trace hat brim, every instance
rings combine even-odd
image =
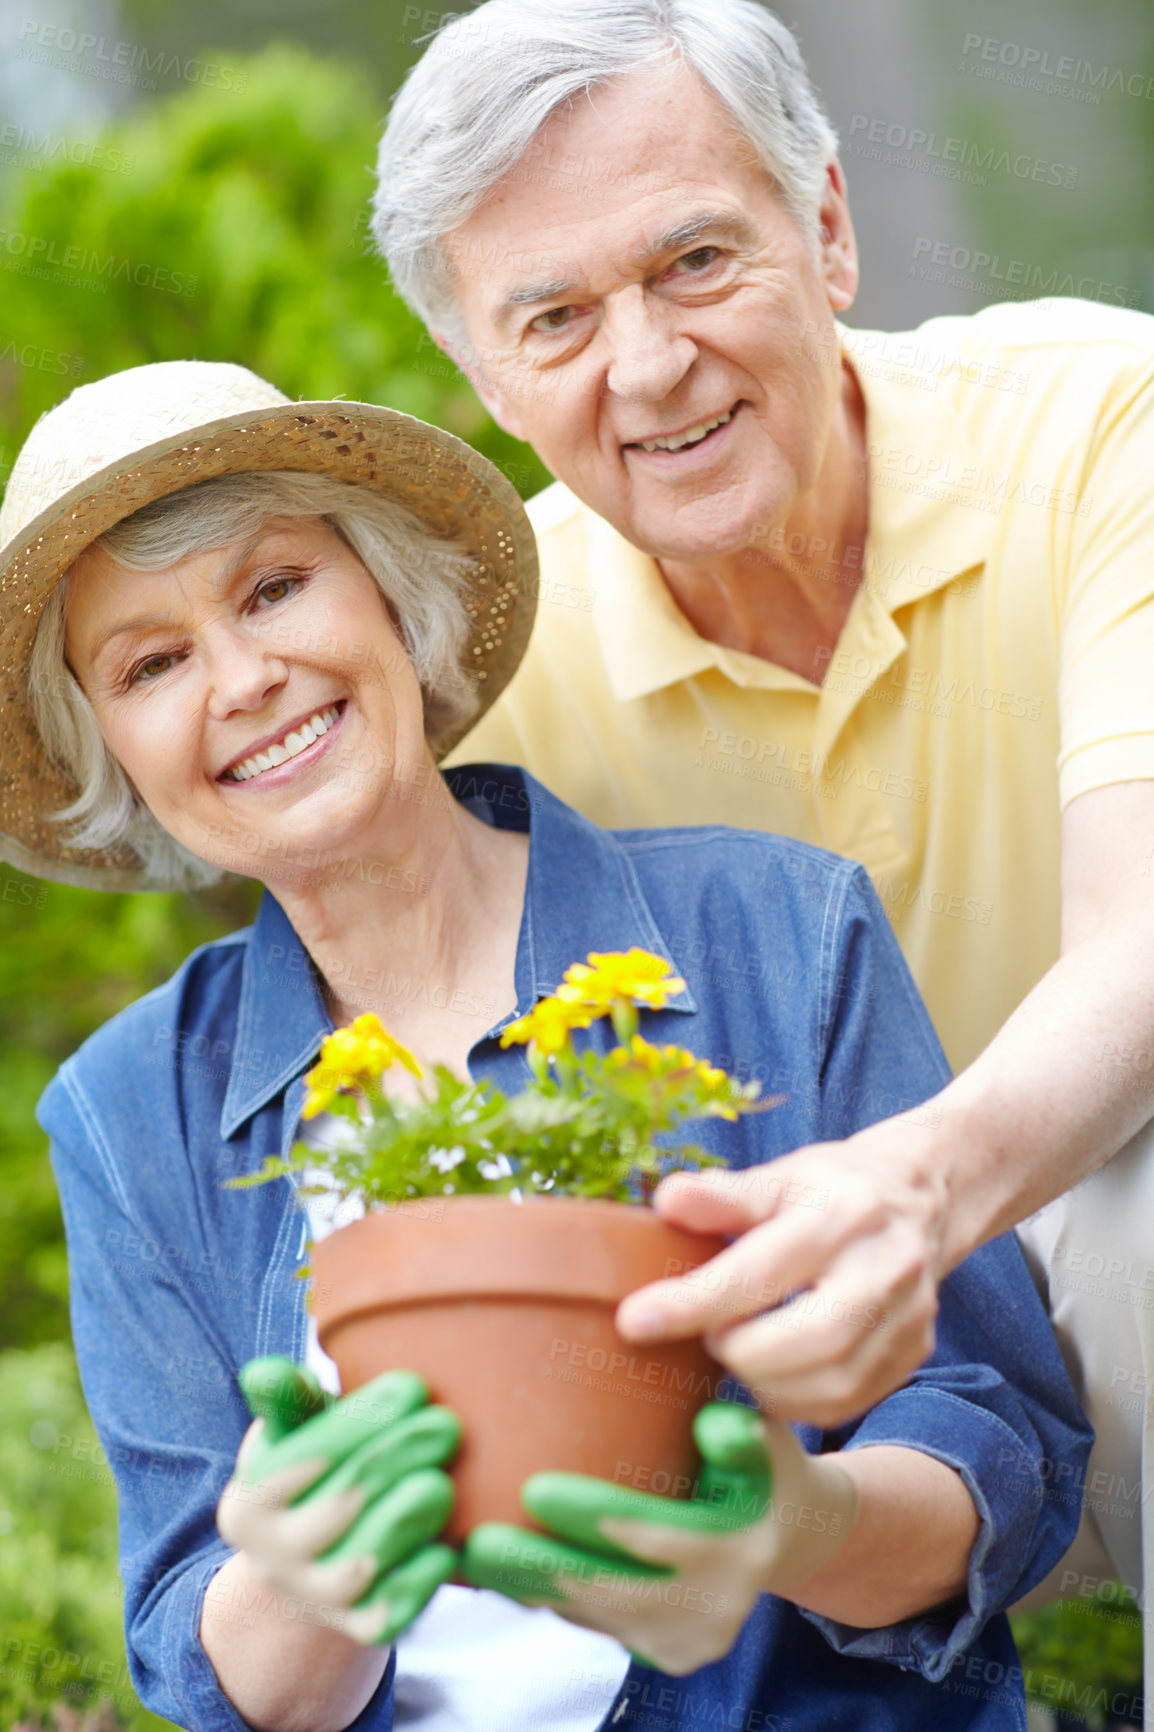
[[[490,462],[454,435],[395,410],[358,402],[294,402],[224,417],[148,446],[92,474],[60,496],[0,552],[0,696],[7,736],[5,762],[0,772],[0,858],[30,874],[81,887],[123,890],[172,888],[147,875],[131,848],[99,852],[68,847],[50,814],[72,804],[80,790],[48,756],[40,739],[27,685],[29,658],[44,603],[67,568],[98,536],[153,501],[211,478],[276,469],[318,474],[373,490],[413,512],[435,535],[458,542],[475,564],[464,598],[472,626],[461,656],[480,700],[475,715],[432,741],[438,762],[470,730],[507,686],[528,645],[536,608],[538,573],[536,544],[524,507],[513,486]]]

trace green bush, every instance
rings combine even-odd
[[[523,493],[535,492],[549,477],[530,450],[496,429],[463,379],[391,291],[382,262],[370,253],[366,218],[373,180],[369,169],[382,119],[379,99],[359,70],[282,44],[247,59],[227,55],[234,77],[229,89],[190,88],[133,111],[104,137],[106,167],[55,164],[15,175],[0,204],[0,278],[6,315],[0,342],[0,431],[5,473],[31,423],[78,382],[141,363],[184,358],[227,360],[249,366],[295,398],[342,396],[392,405],[449,428],[494,458]]]
[[[192,897],[172,895],[114,895],[40,883],[0,868],[0,1145],[3,1149],[4,1183],[0,1188],[0,1348],[67,1337],[67,1273],[62,1224],[44,1136],[33,1118],[35,1102],[61,1061],[110,1016],[171,975],[192,947],[246,923],[256,902],[256,888],[237,883]]]
[[[1027,1695],[1052,1709],[1079,1719],[1096,1732],[1117,1720],[1141,1723],[1143,1664],[1142,1620],[1133,1601],[1119,1585],[1106,1583],[1103,1588],[1110,1598],[1062,1601],[1014,1619],[1013,1627],[1025,1677]]]
[[[133,111],[104,137],[106,168],[53,165],[12,175],[0,200],[0,299],[0,483],[35,419],[77,384],[141,362],[190,358],[229,360],[249,366],[295,398],[340,396],[389,404],[445,426],[480,447],[526,495],[549,480],[535,456],[493,426],[468,387],[396,297],[367,245],[368,167],[382,118],[379,98],[358,71],[287,46],[246,59],[226,57],[238,76],[230,90],[188,89]],[[109,1016],[169,976],[194,945],[247,922],[256,901],[253,888],[239,884],[195,897],[110,895],[41,884],[0,868],[0,1133],[5,1183],[0,1189],[0,1346],[27,1349],[0,1353],[0,1726],[95,1732],[163,1726],[137,1706],[125,1674],[115,1550],[115,1493],[85,1412],[70,1350],[51,1343],[67,1336],[67,1273],[60,1214],[34,1102],[60,1062]]]
[[[251,367],[295,398],[343,396],[393,405],[449,428],[484,450],[525,494],[549,480],[533,453],[495,428],[464,381],[390,290],[382,263],[368,253],[365,216],[372,183],[368,168],[381,122],[379,99],[358,70],[282,45],[245,60],[229,54],[230,88],[196,86],[135,110],[104,137],[106,168],[60,164],[17,174],[8,185],[0,212],[0,288],[6,313],[0,343],[0,478],[35,419],[80,381],[143,362],[184,358],[228,359]],[[108,1016],[170,974],[193,944],[244,922],[253,900],[240,893],[222,902],[150,896],[107,896],[33,884],[12,873],[0,876],[0,1142],[5,1154],[5,1185],[0,1191],[0,1347],[65,1335],[66,1270],[58,1208],[41,1136],[31,1117],[36,1098],[63,1057]]]
[[[170,1724],[140,1707],[128,1677],[122,1630],[122,1600],[116,1570],[116,1509],[112,1477],[86,1412],[70,1349],[61,1342],[0,1354],[0,1635],[4,1648],[0,1676],[0,1726],[68,1725],[79,1728],[124,1728],[126,1732],[153,1732]]]

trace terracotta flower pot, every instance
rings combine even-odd
[[[424,1376],[434,1396],[461,1416],[465,1437],[453,1470],[457,1496],[449,1538],[457,1544],[481,1520],[528,1521],[518,1496],[524,1479],[539,1470],[574,1470],[673,1495],[688,1494],[698,1460],[690,1432],[694,1414],[716,1391],[724,1372],[697,1340],[653,1347],[626,1343],[613,1326],[619,1299],[649,1281],[699,1266],[721,1250],[723,1241],[668,1226],[647,1208],[593,1200],[547,1197],[515,1203],[506,1198],[465,1196],[419,1200],[371,1214],[320,1242],[312,1253],[313,1303],[321,1345],[337,1363],[346,1394],[389,1368],[411,1368]]]

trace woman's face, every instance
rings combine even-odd
[[[377,847],[395,815],[413,808],[387,804],[430,773],[420,688],[379,589],[351,548],[321,519],[272,518],[252,538],[189,557],[162,571],[126,570],[97,547],[80,556],[69,576],[66,627],[67,660],[92,704],[107,743],[146,805],[166,831],[196,855],[270,882]]]

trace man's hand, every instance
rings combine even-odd
[[[662,1280],[630,1294],[618,1308],[617,1326],[628,1340],[653,1341],[703,1335],[710,1350],[776,1416],[830,1428],[857,1416],[900,1385],[933,1351],[938,1282],[949,1271],[944,1244],[946,1195],[925,1123],[901,1117],[872,1127],[842,1142],[816,1144],[754,1169],[672,1175],[656,1190],[655,1205],[665,1220],[701,1232],[741,1235],[722,1253],[685,1277]]]
[[[787,1425],[768,1423],[738,1404],[712,1403],[698,1413],[694,1430],[704,1464],[693,1501],[662,1498],[577,1474],[541,1473],[526,1481],[521,1498],[532,1516],[550,1531],[544,1535],[497,1523],[476,1527],[465,1544],[464,1575],[474,1586],[495,1589],[525,1604],[546,1605],[573,1622],[615,1636],[642,1661],[681,1676],[727,1654],[761,1592],[787,1592],[825,1567],[845,1545],[858,1517],[856,1484],[833,1459],[808,1456]]]
[[[1150,1119],[1151,1096],[1134,1058],[1151,1050],[1154,1030],[1154,781],[1101,787],[1072,801],[1062,820],[1062,957],[1032,989],[980,1056],[927,1105],[838,1142],[812,1145],[758,1169],[671,1176],[656,1190],[656,1207],[667,1220],[697,1231],[742,1235],[732,1247],[685,1279],[657,1282],[624,1299],[616,1316],[621,1335],[640,1342],[704,1335],[708,1346],[777,1415],[831,1427],[853,1418],[899,1386],[932,1350],[937,1285],[971,1250],[1027,1217],[1100,1167]]]
[[[362,1644],[387,1644],[406,1627],[456,1567],[456,1554],[448,1545],[432,1543],[450,1514],[454,1487],[442,1468],[460,1444],[460,1423],[448,1409],[428,1405],[428,1389],[413,1372],[387,1372],[353,1394],[330,1405],[310,1373],[286,1359],[274,1357],[250,1362],[240,1373],[241,1387],[255,1419],[244,1439],[216,1515],[222,1537],[246,1556],[254,1573],[270,1584],[283,1600],[312,1603],[338,1611],[333,1625]]]

